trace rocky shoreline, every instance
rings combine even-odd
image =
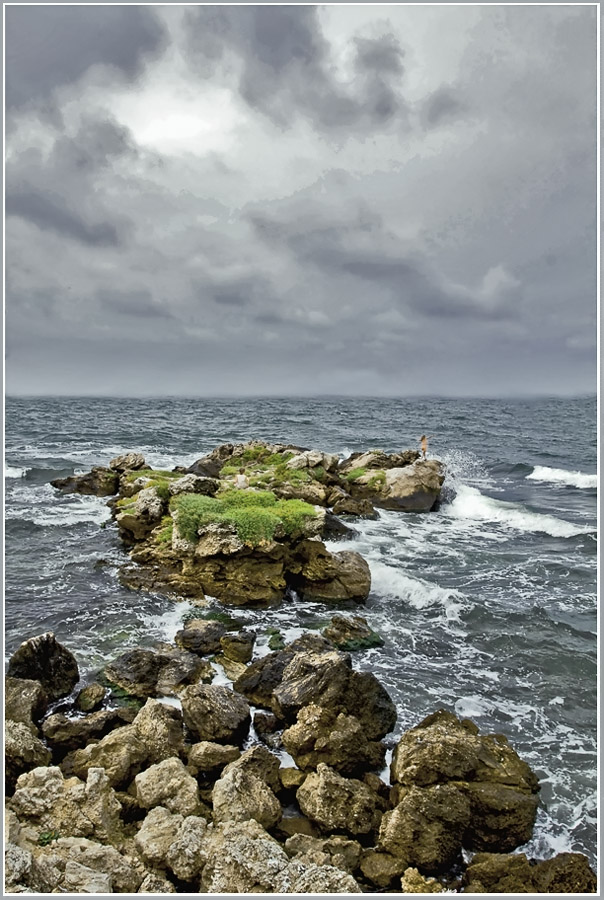
[[[81,679],[76,658],[49,633],[25,641],[10,658],[5,689],[6,747],[6,890],[17,893],[383,893],[593,893],[597,882],[585,855],[567,852],[541,862],[516,851],[531,839],[539,801],[539,780],[501,734],[481,735],[475,724],[440,708],[394,741],[397,709],[375,675],[355,669],[352,655],[381,642],[362,616],[336,614],[322,632],[308,632],[285,646],[277,634],[267,655],[258,654],[255,634],[226,612],[227,607],[280,603],[291,590],[310,600],[364,602],[370,590],[369,569],[358,553],[328,551],[322,539],[346,535],[354,516],[374,516],[379,508],[426,513],[438,504],[446,472],[438,460],[420,460],[417,452],[357,454],[345,463],[320,451],[254,442],[220,447],[188,468],[166,472],[149,469],[139,453],[116,458],[106,467],[54,483],[58,489],[107,496],[120,535],[132,558],[120,575],[129,586],[192,598],[199,609],[170,643],[150,645],[121,654],[86,681]],[[235,490],[232,479],[242,469],[252,489]],[[220,598],[225,614],[208,611],[207,595]]]

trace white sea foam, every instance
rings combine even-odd
[[[197,608],[191,601],[185,600],[171,603],[166,610],[158,614],[149,614],[144,617],[145,624],[155,633],[160,635],[162,639],[168,642],[172,642],[176,634],[183,626],[183,620],[185,616],[193,610]]]
[[[30,469],[29,467],[19,467],[15,466],[5,465],[4,468],[4,478],[23,478]]]
[[[455,500],[448,506],[448,514],[456,518],[481,522],[493,522],[521,532],[541,532],[554,537],[569,537],[586,533],[591,530],[552,516],[533,512],[520,505],[491,498],[483,494],[476,488],[460,484]]]
[[[30,506],[23,506],[12,511],[10,518],[16,518],[30,521],[39,526],[70,526],[90,522],[100,525],[109,518],[109,512],[107,508],[105,499],[92,496],[72,496],[64,502],[55,505],[45,504],[48,493],[52,490],[48,484],[30,489],[32,496],[32,502]]]
[[[532,472],[525,477],[530,480],[566,485],[582,489],[597,488],[597,474],[583,473],[579,471],[572,471],[544,466],[535,466]]]
[[[441,606],[447,619],[451,621],[458,621],[460,612],[465,604],[466,598],[462,593],[453,589],[447,589],[420,579],[410,577],[398,568],[369,559],[372,581],[372,590],[380,595],[405,601],[417,609],[423,609],[435,606]]]

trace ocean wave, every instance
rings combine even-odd
[[[597,474],[593,473],[583,473],[579,471],[573,471],[543,466],[535,466],[532,472],[525,477],[529,480],[561,484],[582,489],[597,488]]]
[[[591,532],[592,530],[549,515],[533,512],[525,507],[512,503],[491,498],[483,494],[476,488],[460,484],[455,500],[448,507],[448,514],[459,519],[480,522],[492,522],[517,531],[530,533],[541,532],[553,537],[572,537]]]
[[[39,526],[49,527],[62,526],[71,526],[89,522],[100,525],[109,518],[109,512],[104,499],[91,496],[81,496],[70,500],[69,503],[64,503],[54,506],[50,505],[38,506],[28,506],[13,510],[8,518],[29,521]]]
[[[29,470],[29,467],[21,467],[8,465],[4,465],[4,479],[9,478],[13,479],[22,478],[26,475]]]
[[[459,621],[461,612],[468,602],[464,594],[454,589],[447,589],[436,584],[408,576],[398,568],[373,560],[369,557],[372,583],[372,592],[384,597],[399,599],[407,602],[418,610],[436,606],[442,607],[447,620],[453,622]]]

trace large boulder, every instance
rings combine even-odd
[[[137,775],[134,780],[136,796],[140,806],[145,809],[161,806],[172,812],[177,812],[185,816],[197,814],[200,810],[200,802],[198,786],[196,780],[187,770],[179,758],[171,757],[150,767]]]
[[[90,472],[82,474],[76,474],[63,478],[52,480],[51,485],[65,493],[76,493],[101,497],[110,496],[117,493],[119,485],[119,474],[105,467],[93,467]]]
[[[384,814],[380,828],[378,848],[403,861],[409,866],[416,867],[422,872],[435,874],[447,870],[460,856],[464,835],[470,820],[470,805],[463,793],[451,783],[423,788],[410,788],[395,809]]]
[[[128,452],[128,453],[116,456],[115,458],[111,459],[109,465],[110,469],[116,472],[121,473],[128,471],[138,470],[146,468],[146,461],[142,454],[135,452]]]
[[[442,486],[445,478],[445,467],[439,460],[430,460],[419,460],[411,465],[403,468],[394,468],[386,470],[384,483],[380,485],[380,489],[372,498],[375,505],[382,508],[410,512],[429,512],[439,500]],[[362,485],[368,476],[362,476],[354,486]]]
[[[373,834],[379,828],[381,817],[381,806],[378,796],[362,782],[355,779],[344,778],[324,764],[319,762],[316,772],[310,773],[297,791],[297,799],[303,813],[326,830],[331,831],[343,830],[352,835]]]
[[[232,661],[240,663],[248,663],[252,658],[256,634],[252,632],[241,632],[236,634],[224,634],[220,639],[220,648],[225,658]]]
[[[161,521],[166,509],[166,503],[153,485],[140,490],[131,503],[121,509],[116,516],[116,520],[122,539],[127,543],[144,540]]]
[[[187,622],[184,628],[176,633],[174,640],[178,646],[199,656],[210,655],[218,652],[221,648],[221,639],[226,633],[227,629],[225,625],[218,621],[201,619],[194,619]]]
[[[282,737],[284,747],[301,769],[316,769],[321,761],[343,775],[353,775],[368,769],[381,769],[384,763],[386,748],[383,744],[368,740],[359,721],[356,717],[311,704],[302,708],[299,712],[296,724],[285,730]]]
[[[322,866],[326,865],[333,866],[351,874],[359,867],[362,848],[359,842],[340,836],[318,838],[304,834],[294,834],[285,841],[285,850],[290,858],[314,865]]]
[[[167,648],[160,651],[137,648],[122,654],[105,667],[104,674],[109,682],[117,686],[131,696],[145,699],[151,696],[176,695],[187,685],[212,679],[213,673],[209,664],[199,659],[195,653]]]
[[[463,888],[465,893],[595,893],[597,886],[597,879],[585,855],[577,853],[561,853],[546,861],[528,860],[524,853],[514,854],[485,853],[476,853],[464,873]]]
[[[370,628],[365,618],[358,615],[348,617],[341,615],[334,615],[328,625],[322,631],[323,635],[335,645],[338,649],[346,651],[356,651],[384,645],[384,641],[377,633]]]
[[[281,683],[284,671],[290,662],[294,659],[295,651],[291,649],[273,652],[253,662],[237,680],[233,686],[236,691],[243,694],[253,705],[267,709],[271,708],[273,692]]]
[[[220,778],[215,784],[212,793],[213,814],[215,823],[231,822],[244,822],[254,819],[266,828],[272,827],[281,819],[282,813],[281,806],[277,798],[265,781],[250,771],[240,768],[233,768],[239,761],[228,765]]]
[[[220,482],[218,479],[199,476],[189,473],[178,479],[171,480],[168,489],[171,496],[175,496],[184,493],[191,493],[200,494],[206,496],[214,496],[220,487]]]
[[[19,777],[24,773],[40,766],[45,766],[51,761],[51,754],[48,748],[35,736],[27,725],[22,722],[16,722],[10,719],[5,722],[5,789],[8,794],[12,793]]]
[[[227,745],[206,741],[202,741],[192,745],[189,751],[188,758],[188,763],[189,767],[200,772],[212,773],[218,770],[222,770],[227,764],[237,759],[241,756],[241,752],[238,747],[231,745]]]
[[[531,837],[537,809],[539,784],[535,775],[527,764],[521,760],[502,735],[480,735],[476,726],[467,720],[461,721],[454,715],[444,710],[439,710],[405,733],[394,751],[391,769],[391,781],[406,786],[425,786],[454,782],[471,805],[471,817],[464,839],[464,847],[476,850],[490,850],[506,853],[527,842]]]
[[[251,721],[250,706],[241,696],[222,686],[194,685],[186,688],[181,695],[184,721],[197,740],[237,745],[244,740],[248,732]]]
[[[48,699],[46,692],[39,681],[30,679],[6,677],[4,698],[5,718],[17,722],[21,722],[29,727],[33,733],[37,735],[37,724],[46,710]]]
[[[347,474],[354,470],[364,469],[381,470],[386,470],[394,468],[400,468],[409,466],[419,459],[420,455],[419,451],[410,450],[389,454],[380,449],[365,451],[355,452],[340,464],[339,472],[342,474]]]
[[[79,679],[79,672],[76,660],[72,653],[59,643],[51,631],[24,641],[10,658],[7,673],[8,677],[39,681],[50,701],[66,696],[72,691]]]
[[[60,755],[84,746],[93,741],[98,741],[116,727],[131,723],[136,712],[129,708],[103,710],[75,718],[71,718],[63,713],[55,713],[48,717],[42,725],[42,731],[44,738],[54,751]]]
[[[292,586],[305,599],[315,599],[330,602],[344,601],[365,602],[369,594],[371,586],[371,578],[369,566],[360,554],[350,551],[343,551],[336,553],[330,553],[322,542],[314,540],[305,540],[295,547],[295,562],[287,567],[292,574]]]

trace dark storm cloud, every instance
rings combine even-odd
[[[6,194],[5,207],[6,216],[18,216],[33,223],[42,230],[50,230],[90,246],[115,247],[121,242],[116,228],[108,222],[93,223],[85,221],[79,213],[67,207],[63,196],[49,191],[40,191],[26,187],[10,190]]]
[[[55,165],[70,173],[83,170],[87,173],[110,166],[120,157],[129,157],[133,159],[139,154],[127,128],[110,119],[101,120],[88,118],[73,138],[66,135],[60,136],[53,148],[50,165]]]
[[[350,85],[339,82],[334,74],[335,65],[331,46],[322,33],[317,8],[312,6],[250,6],[223,8],[201,6],[186,12],[189,57],[203,78],[212,76],[230,51],[240,58],[242,67],[238,85],[241,96],[251,108],[258,110],[282,128],[291,126],[299,115],[307,117],[316,128],[328,132],[343,128],[362,129],[388,126],[392,120],[405,122],[406,106],[400,92],[403,50],[392,33],[375,39],[355,38],[354,80]]]
[[[133,79],[139,74],[146,59],[163,48],[166,38],[163,27],[150,7],[131,5],[66,5],[14,5],[6,7],[6,32],[5,37],[6,59],[6,105],[11,108],[47,100],[56,88],[76,81],[93,65],[102,64],[114,67],[128,79]]]

